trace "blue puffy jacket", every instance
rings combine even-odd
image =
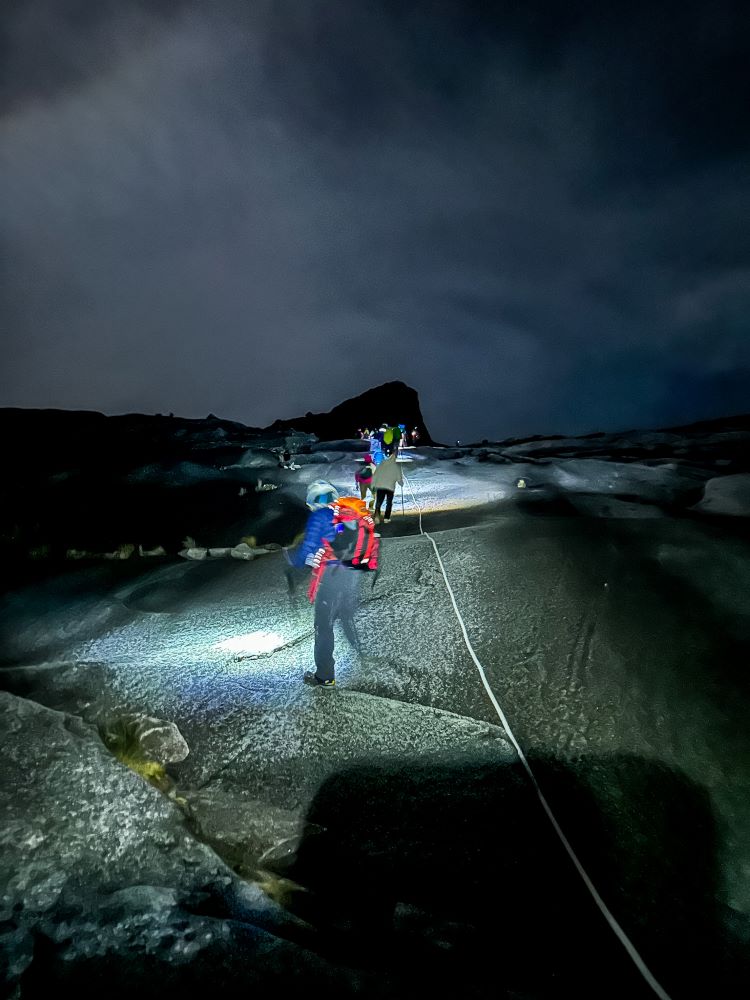
[[[332,541],[335,533],[333,526],[333,512],[330,508],[326,507],[312,512],[307,521],[304,538],[300,544],[288,552],[289,561],[293,567],[301,567],[306,565],[307,556],[314,555],[323,544],[324,540]]]

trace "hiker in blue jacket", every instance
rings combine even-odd
[[[406,425],[402,424],[397,424],[398,428],[400,432],[400,435],[397,447],[399,451],[406,446],[407,442],[407,438]]]
[[[335,533],[333,525],[333,511],[329,505],[339,497],[339,493],[333,485],[324,481],[315,481],[307,488],[306,503],[311,512],[308,518],[303,539],[300,543],[292,548],[284,548],[283,552],[288,564],[285,573],[290,594],[294,592],[296,583],[295,576],[301,576],[294,571],[300,571],[312,566],[316,554],[325,541],[331,541]]]
[[[375,466],[379,465],[384,459],[381,441],[377,434],[380,432],[373,431],[370,435],[370,453]]]

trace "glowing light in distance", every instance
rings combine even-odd
[[[215,644],[214,648],[226,652],[251,656],[269,654],[284,645],[286,640],[277,634],[269,631],[256,631],[224,640]]]

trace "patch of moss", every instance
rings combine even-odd
[[[108,750],[124,765],[163,792],[169,792],[171,788],[171,781],[166,772],[164,765],[148,758],[143,754],[137,735],[137,722],[127,718],[118,718],[99,727],[100,736]]]
[[[141,758],[123,757],[118,757],[120,761],[136,773],[153,785],[163,791],[167,791],[169,787],[170,782],[163,765],[155,761]]]
[[[281,877],[266,870],[260,869],[253,873],[254,877],[247,879],[258,885],[267,896],[281,906],[293,912],[295,902],[299,894],[309,892],[306,888],[289,879]],[[241,871],[237,874],[243,875]]]

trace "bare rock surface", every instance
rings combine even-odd
[[[712,478],[706,483],[702,499],[695,505],[694,509],[704,513],[722,515],[750,517],[750,474],[738,474]]]
[[[123,996],[134,987],[148,997],[203,982],[208,990],[211,975],[222,969],[223,984],[233,996],[243,986],[311,976],[335,991],[352,988],[346,972],[332,973],[325,962],[288,938],[303,937],[300,925],[257,889],[242,884],[213,851],[190,834],[178,806],[109,755],[93,729],[79,719],[3,692],[0,696],[0,730],[4,750],[0,762],[0,911],[4,927],[0,938],[6,991],[24,987],[19,996],[43,996],[50,982],[87,987],[99,976],[113,977],[112,995]]]

